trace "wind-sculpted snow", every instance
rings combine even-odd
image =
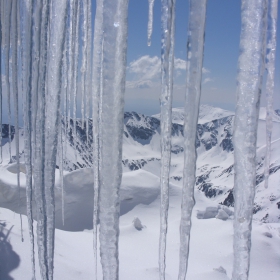
[[[62,220],[61,209],[62,205],[61,198],[61,187],[59,177],[59,170],[56,171],[55,196],[56,214],[55,227],[67,231],[81,231],[85,229],[92,229],[92,215],[93,207],[92,203],[93,193],[93,170],[88,168],[83,168],[64,175],[64,188],[65,192],[64,209],[64,225]],[[150,205],[158,196],[160,191],[159,184],[159,177],[149,172],[142,170],[124,173],[120,190],[120,215],[123,215],[130,211],[139,204]],[[22,163],[20,166],[21,190],[21,204],[18,203],[18,191],[16,183],[17,181],[17,165],[15,164],[6,167],[0,167],[0,206],[18,213],[26,215],[25,171],[25,167]],[[36,219],[36,211],[34,211],[34,216]],[[35,209],[35,205],[33,202],[33,209]]]

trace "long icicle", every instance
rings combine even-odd
[[[34,133],[35,137],[34,164],[34,176],[35,196],[37,219],[37,234],[38,254],[41,276],[43,280],[49,279],[48,256],[47,233],[47,214],[44,176],[45,162],[45,129],[46,115],[45,111],[46,107],[46,83],[47,61],[48,38],[49,24],[49,13],[50,5],[49,0],[45,0],[41,2],[33,3],[35,7],[33,16],[35,17],[35,26],[37,26],[38,38],[40,43],[38,47],[39,62],[38,91],[33,93],[36,95],[38,109],[36,111],[36,116],[34,120],[36,125]],[[31,77],[35,79],[37,77]]]
[[[4,18],[5,27],[2,29],[6,31],[5,32],[4,36],[5,42],[4,50],[5,50],[4,58],[5,72],[5,85],[7,94],[8,112],[8,123],[9,121],[8,128],[9,146],[9,150],[10,162],[12,162],[11,143],[11,103],[10,98],[11,100],[10,94],[11,96],[10,89],[10,67],[9,63],[10,43],[10,31],[11,27],[10,25],[11,19],[10,21],[11,15],[12,5],[12,1],[8,0],[4,1],[5,9],[5,20]]]
[[[100,115],[101,111],[102,79],[102,65],[103,57],[102,59],[103,51],[102,49],[103,43],[103,0],[96,0],[96,11],[94,29],[93,45],[94,45],[93,53],[92,60],[93,58],[92,79],[92,119],[93,153],[94,190],[93,207],[93,249],[94,257],[93,261],[94,271],[94,280],[98,279],[97,278],[97,224],[98,220],[99,200],[99,190],[100,180],[99,176],[100,160],[100,148],[99,144],[100,132]]]
[[[170,171],[171,149],[172,106],[173,84],[174,51],[175,11],[175,4],[176,0],[162,0],[162,35],[161,58],[161,136],[161,172],[160,181],[161,193],[160,216],[160,228],[159,251],[159,269],[160,279],[164,280],[165,278],[166,239],[168,223],[169,192],[169,175]]]
[[[88,5],[88,1],[86,0],[82,2],[81,16],[82,20],[82,30],[81,34],[82,40],[82,48],[81,61],[82,59],[80,71],[81,75],[81,116],[82,114],[81,128],[84,129],[85,125],[84,126],[85,118],[85,99],[86,81],[87,59],[87,50],[88,44],[87,37],[88,13],[87,15]]]
[[[19,147],[19,103],[18,80],[18,36],[18,4],[16,0],[13,0],[12,6],[11,23],[11,36],[10,34],[11,39],[10,44],[11,42],[11,52],[10,65],[12,76],[12,90],[14,98],[15,123],[15,142],[16,152],[17,174],[18,200],[18,205],[20,210],[21,203],[20,184],[20,170]],[[22,242],[24,241],[23,238],[22,215],[20,213],[21,235]]]
[[[62,100],[61,104],[60,121],[59,125],[60,141],[60,154],[59,152],[60,160],[60,171],[61,199],[61,203],[62,207],[61,211],[62,217],[62,223],[64,226],[65,220],[65,199],[64,178],[63,173],[64,169],[64,165],[67,153],[67,140],[66,136],[67,130],[66,126],[67,124],[66,118],[67,108],[67,80],[68,82],[67,75],[67,59],[66,52],[67,46],[66,41],[67,43],[67,39],[66,30],[65,32],[65,42],[64,40],[65,47],[63,51],[62,70],[62,79],[61,100]],[[67,14],[66,21],[68,20],[68,16]],[[67,10],[68,12],[68,7]]]
[[[256,150],[257,130],[260,100],[260,93],[262,85],[262,81],[264,57],[265,47],[264,49],[263,38],[265,31],[265,26],[264,19],[266,16],[266,1],[258,0],[242,0],[241,13],[242,29],[241,27],[240,48],[237,82],[237,101],[233,135],[235,168],[234,189],[235,206],[234,217],[234,249],[233,280],[248,280],[250,262],[251,234],[253,209],[256,181]]]
[[[190,0],[189,13],[188,39],[187,48],[187,79],[185,99],[184,148],[184,158],[183,181],[181,214],[180,233],[180,249],[179,280],[184,280],[186,276],[188,263],[192,210],[195,203],[194,192],[196,169],[196,158],[197,158],[195,141],[196,142],[198,116],[201,91],[201,80],[203,59],[206,12],[207,0]]]
[[[74,43],[73,62],[74,60],[73,67],[72,78],[73,88],[72,86],[73,92],[73,133],[72,133],[74,145],[75,159],[75,163],[77,166],[77,115],[76,117],[77,109],[77,104],[78,84],[77,86],[78,80],[78,74],[79,52],[79,37],[80,7],[80,1],[78,1],[74,3],[76,3],[75,10],[74,18],[73,31],[74,32],[73,39]]]
[[[63,136],[63,131],[62,127],[63,117],[64,116],[60,115],[59,128],[59,164],[60,178],[61,196],[61,207],[62,221],[63,227],[65,222],[65,218],[64,195],[64,179],[63,174],[64,166],[63,161],[64,157],[64,153]],[[61,109],[62,111],[62,108]]]
[[[53,280],[54,254],[55,217],[55,204],[54,195],[55,179],[56,161],[58,142],[58,131],[60,119],[60,104],[62,87],[63,83],[62,78],[62,70],[63,53],[65,38],[66,14],[66,0],[62,0],[58,1],[53,1],[50,7],[50,30],[48,54],[47,75],[46,116],[45,148],[44,179],[45,193],[47,216],[47,250],[48,272],[48,279]]]
[[[128,0],[120,0],[114,1],[108,0],[104,0],[103,21],[103,29],[104,33],[103,42],[103,57],[102,66],[103,72],[102,87],[103,93],[102,97],[101,118],[101,133],[102,137],[100,140],[101,153],[99,214],[100,220],[100,250],[101,262],[103,270],[103,279],[108,280],[119,279],[118,241],[119,237],[119,218],[120,204],[119,191],[122,175],[122,141],[123,135],[125,76],[126,70],[127,28],[127,20]]]
[[[4,12],[3,9],[4,9],[3,4],[4,4],[2,0],[0,3],[0,78],[1,76],[2,77],[2,48],[3,50],[2,43],[2,35],[3,17]],[[1,164],[3,160],[2,151],[2,113],[3,115],[2,108],[2,78],[1,78],[0,82],[0,164]]]
[[[32,109],[32,101],[31,82],[32,78],[31,74],[32,66],[32,47],[31,49],[33,32],[32,25],[33,22],[31,18],[32,16],[32,4],[30,0],[22,2],[20,7],[21,11],[21,37],[22,59],[22,78],[24,98],[24,154],[26,173],[26,195],[27,213],[29,232],[31,247],[32,280],[35,280],[35,262],[34,239],[33,218],[32,199],[33,197],[32,188],[32,121],[31,115]]]
[[[66,139],[69,138],[70,141],[71,116],[71,93],[73,89],[72,87],[72,83],[73,79],[72,80],[73,60],[73,30],[74,10],[74,6],[73,0],[69,0],[69,4],[68,21],[69,27],[67,30],[67,61],[68,65],[67,74],[67,103],[66,107],[67,109],[67,120],[65,125],[65,129]],[[72,135],[73,133],[73,128],[72,130]]]
[[[149,46],[151,46],[151,38],[153,30],[153,14],[154,4],[154,0],[148,0],[149,7],[148,20],[147,37],[148,37],[147,44]]]
[[[86,0],[88,1],[87,18],[87,31],[86,29],[87,35],[86,33],[87,39],[87,56],[86,60],[87,60],[86,78],[86,82],[85,87],[86,87],[85,91],[86,107],[85,118],[86,116],[86,132],[87,146],[89,150],[89,145],[90,141],[89,136],[89,121],[90,111],[91,93],[91,89],[92,69],[92,64],[90,63],[92,60],[92,37],[91,32],[92,34],[92,28],[91,26],[92,22],[91,17],[92,13],[92,9],[91,0]],[[92,166],[92,162],[90,162],[91,154],[89,156],[89,166]]]
[[[275,67],[276,45],[276,40],[277,20],[278,4],[278,0],[268,0],[268,24],[267,39],[268,37],[267,44],[267,62],[266,66],[267,70],[266,91],[266,98],[267,102],[266,109],[266,146],[265,169],[264,173],[265,183],[265,188],[268,188],[269,170],[271,154],[271,140],[273,123],[272,118],[273,112],[274,114],[273,107],[274,79],[275,73]]]

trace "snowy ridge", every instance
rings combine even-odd
[[[219,119],[225,117],[234,115],[234,112],[233,112],[216,107],[210,106],[211,105],[202,104],[200,107],[199,115],[198,119],[198,123],[201,124],[217,119]],[[184,110],[183,106],[178,108],[173,108],[172,111],[172,122],[175,123],[182,124],[183,126],[184,120]],[[160,119],[160,114],[155,114],[157,115],[153,115],[153,117]]]
[[[120,192],[121,205],[120,232],[120,279],[131,279],[133,274],[137,280],[148,279],[158,279],[157,264],[159,216],[159,196],[160,151],[159,147],[160,131],[160,121],[156,118],[132,112],[124,114],[123,157],[123,177]],[[193,212],[192,221],[194,225],[190,255],[189,272],[190,279],[199,280],[228,280],[232,270],[232,225],[234,200],[232,194],[234,174],[233,163],[232,128],[234,116],[230,115],[198,125],[197,145],[198,161],[195,192],[196,204]],[[88,252],[84,247],[91,249],[92,232],[87,231],[92,228],[92,220],[93,174],[92,169],[86,167],[91,164],[91,140],[87,146],[85,127],[81,129],[81,120],[77,120],[77,163],[75,160],[73,134],[73,120],[70,124],[67,146],[67,159],[66,166],[68,171],[64,170],[65,198],[65,225],[62,224],[60,178],[59,169],[56,170],[55,194],[56,212],[56,242],[54,279],[90,279],[93,272],[91,259],[92,251]],[[276,263],[280,255],[278,248],[279,240],[280,191],[277,187],[280,183],[280,163],[279,152],[280,130],[278,122],[274,124],[269,183],[269,189],[264,189],[264,176],[265,142],[262,136],[264,120],[259,119],[259,127],[257,181],[254,214],[252,258],[250,280],[264,280],[269,270],[271,280],[278,280],[280,271]],[[9,274],[16,279],[30,279],[28,248],[28,242],[20,243],[19,217],[6,209],[25,215],[25,168],[23,162],[20,167],[21,195],[21,205],[19,209],[17,198],[16,173],[17,167],[15,162],[9,163],[7,136],[7,126],[3,126],[3,152],[5,161],[0,167],[0,227],[3,234],[7,234],[12,225],[15,225],[10,234],[11,246],[21,259],[19,266]],[[177,240],[180,218],[180,208],[183,160],[183,135],[182,124],[172,123],[172,155],[170,179],[170,193],[169,232],[167,238],[167,256],[166,279],[176,279],[177,273],[179,244]],[[27,220],[23,215],[24,227],[24,238],[28,240]],[[20,150],[23,150],[23,131],[20,130]],[[219,247],[220,254],[213,255],[214,248],[211,244]],[[82,258],[83,265],[76,259],[75,254],[80,256],[85,255],[86,259]],[[15,155],[15,144],[12,140],[12,155]],[[265,261],[261,255],[270,260],[269,264],[263,265]],[[102,278],[100,265],[98,271],[98,279]],[[207,238],[202,234],[207,227]],[[147,254],[147,248],[155,254]],[[274,250],[266,250],[268,245]],[[121,265],[128,262],[129,267]],[[27,278],[22,278],[23,271]],[[137,266],[137,276],[134,275]],[[196,259],[200,259],[199,266]],[[88,128],[91,130],[91,121]]]
[[[232,133],[233,129],[234,116],[230,115],[198,125],[197,130],[196,146],[198,155],[196,184],[196,188],[200,191],[209,199],[230,207],[234,206],[233,193],[232,191],[234,182],[233,153]],[[123,166],[123,172],[129,172],[139,170],[143,170],[160,177],[160,120],[154,117],[147,116],[133,112],[125,112],[124,117],[123,154],[122,160]],[[274,121],[272,140],[272,155],[270,167],[270,172],[269,187],[266,191],[263,186],[264,182],[265,136],[264,132],[265,126],[265,122],[262,118],[263,112],[263,108],[260,112],[260,116],[258,132],[257,169],[257,186],[254,211],[256,219],[268,222],[279,222],[280,192],[277,188],[273,187],[280,179],[280,159],[278,156],[280,133],[280,123]],[[64,163],[65,171],[71,171],[87,167],[91,167],[93,159],[91,152],[92,148],[92,139],[91,132],[93,123],[89,120],[89,141],[87,141],[86,134],[86,127],[82,128],[81,120],[77,120],[76,125],[77,134],[76,143],[78,152],[76,161],[74,149],[73,121],[71,120],[67,138],[67,155]],[[182,182],[183,158],[183,126],[177,123],[172,123],[172,130],[171,164],[170,179],[172,183],[181,186]],[[3,125],[3,166],[7,166],[9,162],[9,157],[7,133],[7,125]],[[216,117],[217,108],[202,106],[212,113],[207,117],[202,117],[203,119]],[[23,131],[20,129],[20,142],[21,160],[23,163]],[[12,140],[12,155],[15,155],[15,144]],[[59,161],[57,161],[57,168],[60,166]],[[15,130],[11,127],[12,132]]]

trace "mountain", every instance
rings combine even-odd
[[[196,203],[192,215],[192,224],[188,276],[191,280],[229,280],[232,273],[233,253],[232,239],[233,235],[233,217],[234,205],[233,192],[234,176],[232,135],[234,118],[234,114],[222,115],[218,118],[214,118],[216,108],[211,108],[212,116],[201,117],[197,132],[196,146],[198,155],[195,194]],[[132,112],[126,112],[124,116],[123,157],[123,175],[120,190],[119,258],[120,262],[120,279],[151,280],[158,280],[158,252],[160,193],[159,181],[160,165],[160,119]],[[92,166],[92,137],[87,135],[86,124],[77,119],[76,126],[77,136],[73,137],[74,123],[71,119],[68,125],[62,122],[64,146],[63,152],[66,156],[64,163],[64,223],[62,219],[62,196],[60,171],[56,168],[55,187],[55,250],[54,279],[91,279],[93,275],[92,226],[93,198],[93,177]],[[20,190],[17,185],[17,169],[15,158],[14,127],[11,127],[11,160],[9,154],[8,125],[2,125],[3,161],[0,165],[0,278],[4,280],[13,279],[27,280],[32,278],[31,271],[29,233],[26,213],[24,153],[20,153]],[[257,181],[253,224],[252,229],[252,244],[249,280],[279,279],[280,272],[279,263],[280,251],[278,245],[280,241],[279,210],[280,198],[278,186],[280,182],[279,161],[279,142],[280,130],[278,121],[274,119],[269,188],[264,190],[263,178],[265,154],[265,121],[261,117],[259,121],[257,160]],[[172,126],[172,155],[170,179],[168,226],[166,279],[176,279],[178,272],[180,238],[179,234],[181,211],[181,195],[183,160],[183,125],[174,122]],[[35,253],[36,275],[36,279],[41,279],[37,253]],[[98,279],[102,279],[102,270],[98,250]],[[20,128],[20,150],[23,151],[24,135]],[[34,221],[34,232],[36,240],[36,207],[33,207]],[[89,120],[89,133],[92,129],[92,124]],[[182,108],[176,111],[183,116]],[[21,233],[25,241],[21,243]],[[37,242],[35,242],[35,252],[37,251]]]
[[[198,156],[197,167],[196,188],[205,195],[205,197],[213,201],[218,205],[230,207],[234,206],[233,190],[234,186],[234,162],[232,137],[233,131],[234,113],[202,104],[199,116],[199,121],[197,127],[196,147]],[[139,170],[147,171],[159,177],[160,173],[160,120],[158,115],[148,116],[134,112],[125,112],[124,117],[123,148],[123,173]],[[254,218],[264,222],[280,222],[280,191],[278,187],[280,182],[280,158],[279,154],[280,130],[280,118],[276,113],[273,117],[273,128],[269,186],[268,190],[264,188],[265,137],[265,109],[261,107],[258,131],[257,152],[257,165],[256,192],[254,212]],[[81,120],[76,120],[76,137],[74,137],[74,123],[71,119],[69,123],[62,121],[62,125],[65,157],[64,162],[64,170],[71,171],[92,166],[92,123],[89,119],[88,136],[85,122],[82,126]],[[172,136],[172,154],[170,174],[170,183],[182,187],[184,139],[183,124],[183,108],[174,108],[173,113]],[[9,162],[8,152],[7,125],[2,128],[4,164]],[[21,149],[23,149],[23,134],[21,129],[20,134]],[[12,141],[12,155],[15,156],[14,141]],[[12,126],[12,140],[14,134],[14,130]],[[57,159],[57,168],[60,165]]]
[[[199,115],[198,119],[198,123],[201,124],[217,119],[223,118],[225,117],[234,115],[234,113],[230,111],[219,108],[204,104],[203,103],[200,107]],[[184,108],[180,107],[182,108],[172,108],[172,123],[176,123],[181,124],[183,125],[184,121]],[[153,115],[153,117],[160,119],[160,114],[155,114],[157,115]]]

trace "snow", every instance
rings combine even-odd
[[[200,107],[198,119],[198,123],[201,124],[206,123],[213,120],[218,119],[225,117],[234,115],[234,112],[233,112],[216,107],[204,104],[201,104]],[[173,123],[184,124],[184,108],[179,107],[177,108],[172,108],[172,121]],[[155,114],[157,115],[153,115],[153,117],[160,119],[160,114]],[[280,122],[280,118],[278,116],[278,118]]]
[[[143,145],[132,139],[124,137],[123,152],[127,159],[144,159],[148,162],[140,169],[132,171],[125,166],[120,191],[121,203],[120,232],[119,241],[120,279],[152,280],[158,278],[158,253],[159,221],[159,176],[160,164],[159,160],[147,161],[153,157],[160,159],[159,140],[160,134],[157,130],[149,144]],[[233,208],[219,205],[226,197],[227,193],[233,186],[233,173],[224,171],[233,164],[233,152],[223,152],[219,144],[222,138],[221,134],[225,133],[223,125],[218,128],[218,144],[207,151],[201,146],[197,164],[197,176],[202,176],[210,172],[207,180],[225,193],[209,198],[196,185],[195,194],[196,205],[193,209],[188,278],[194,280],[230,279],[232,273],[233,251]],[[62,224],[61,205],[60,172],[56,168],[55,194],[56,216],[54,271],[54,279],[92,279],[94,273],[93,266],[92,231],[93,172],[89,167],[70,172],[64,171],[65,193],[65,225]],[[279,172],[270,174],[268,190],[264,188],[264,181],[257,185],[255,201],[262,207],[253,217],[252,246],[251,257],[250,280],[279,279],[280,272],[279,263],[280,254],[279,245],[280,238],[279,211],[276,204],[280,197],[279,185],[280,179]],[[12,246],[14,259],[14,268],[9,271],[8,275],[16,280],[30,279],[32,275],[28,226],[25,210],[25,170],[23,162],[20,167],[20,174],[22,206],[18,210],[16,163],[9,164],[8,142],[3,147],[4,163],[0,168],[0,224],[6,222],[4,233],[14,225],[9,236],[10,245],[4,242],[5,248]],[[182,181],[174,180],[174,176],[182,176],[183,161],[182,153],[172,154],[170,180],[170,205],[169,210],[166,261],[166,279],[177,279],[179,259],[179,233],[181,190]],[[271,167],[280,166],[279,151],[279,137],[272,142]],[[265,140],[262,136],[264,130],[259,130],[259,142],[257,152],[258,162],[263,163],[265,156]],[[215,210],[210,219],[199,219],[199,213],[204,213],[210,207]],[[23,231],[25,243],[20,241],[20,220],[18,214],[20,210],[23,215]],[[220,207],[230,216],[224,221],[216,217]],[[171,140],[182,146],[183,135],[174,135]],[[135,230],[134,219],[139,218],[143,227],[141,231]],[[100,260],[98,251],[98,279],[102,279]],[[133,125],[141,124],[145,126],[144,115],[137,124],[135,119]],[[12,155],[16,155],[15,141],[12,141]],[[36,255],[36,273],[39,280],[38,258]],[[20,136],[20,152],[23,148],[22,130]],[[274,123],[273,132],[277,138],[277,123]],[[256,174],[263,174],[264,167],[260,166]],[[67,152],[71,154],[72,148],[68,143]],[[221,271],[220,266],[226,270],[227,276]],[[269,218],[263,220],[267,213]],[[37,243],[34,250],[37,252]],[[259,124],[264,122],[260,119]]]
[[[232,238],[233,234],[232,217],[225,221],[216,218],[200,219],[196,217],[198,211],[203,211],[208,207],[218,207],[217,203],[209,200],[200,191],[195,191],[196,204],[192,216],[193,224],[191,238],[189,262],[188,278],[194,280],[229,280],[232,270],[233,253]],[[120,256],[120,279],[151,280],[158,279],[158,247],[159,225],[159,197],[157,197],[147,204],[143,203],[136,204],[131,210],[120,217],[120,238],[119,242]],[[93,272],[92,230],[81,230],[76,232],[63,229],[56,229],[54,279],[78,279],[85,280],[93,278]],[[32,274],[29,254],[28,229],[27,217],[23,215],[23,231],[25,242],[21,243],[19,215],[7,209],[0,207],[0,214],[1,232],[5,235],[10,228],[11,231],[6,242],[0,234],[1,250],[5,245],[5,250],[13,261],[7,257],[1,259],[0,266],[5,277],[0,279],[5,280],[7,276],[22,280],[30,279]],[[280,237],[280,227],[278,223],[262,223],[253,221],[251,267],[249,280],[258,280],[267,279],[274,280],[279,279],[280,271],[279,263],[280,251],[279,247]],[[178,272],[179,254],[180,192],[180,187],[171,184],[170,197],[169,228],[167,239],[167,256],[166,279],[177,279]],[[124,174],[122,187],[132,199],[142,193],[149,195],[149,190],[159,189],[159,178],[147,172],[133,171]],[[72,191],[66,193],[73,198],[80,194],[80,198],[76,198],[80,205],[89,200],[89,194],[79,188],[75,191],[73,187],[83,185],[83,180],[89,177],[89,169],[82,169],[65,175],[66,188]],[[3,173],[1,168],[0,177],[10,178],[16,188],[16,178],[11,174]],[[136,216],[144,227],[140,231],[135,228],[134,223]],[[77,223],[82,216],[73,210],[72,217]],[[98,256],[98,279],[102,279],[100,261]],[[36,255],[37,279],[40,279],[38,267],[38,260]],[[2,269],[9,260],[12,268]],[[139,191],[134,192],[133,187],[136,183]],[[76,181],[71,186],[67,185],[76,177]],[[142,182],[144,189],[140,190]],[[38,247],[35,243],[35,253]],[[226,275],[220,267],[226,270]],[[69,200],[69,205],[74,205]],[[148,202],[144,198],[143,202]]]

